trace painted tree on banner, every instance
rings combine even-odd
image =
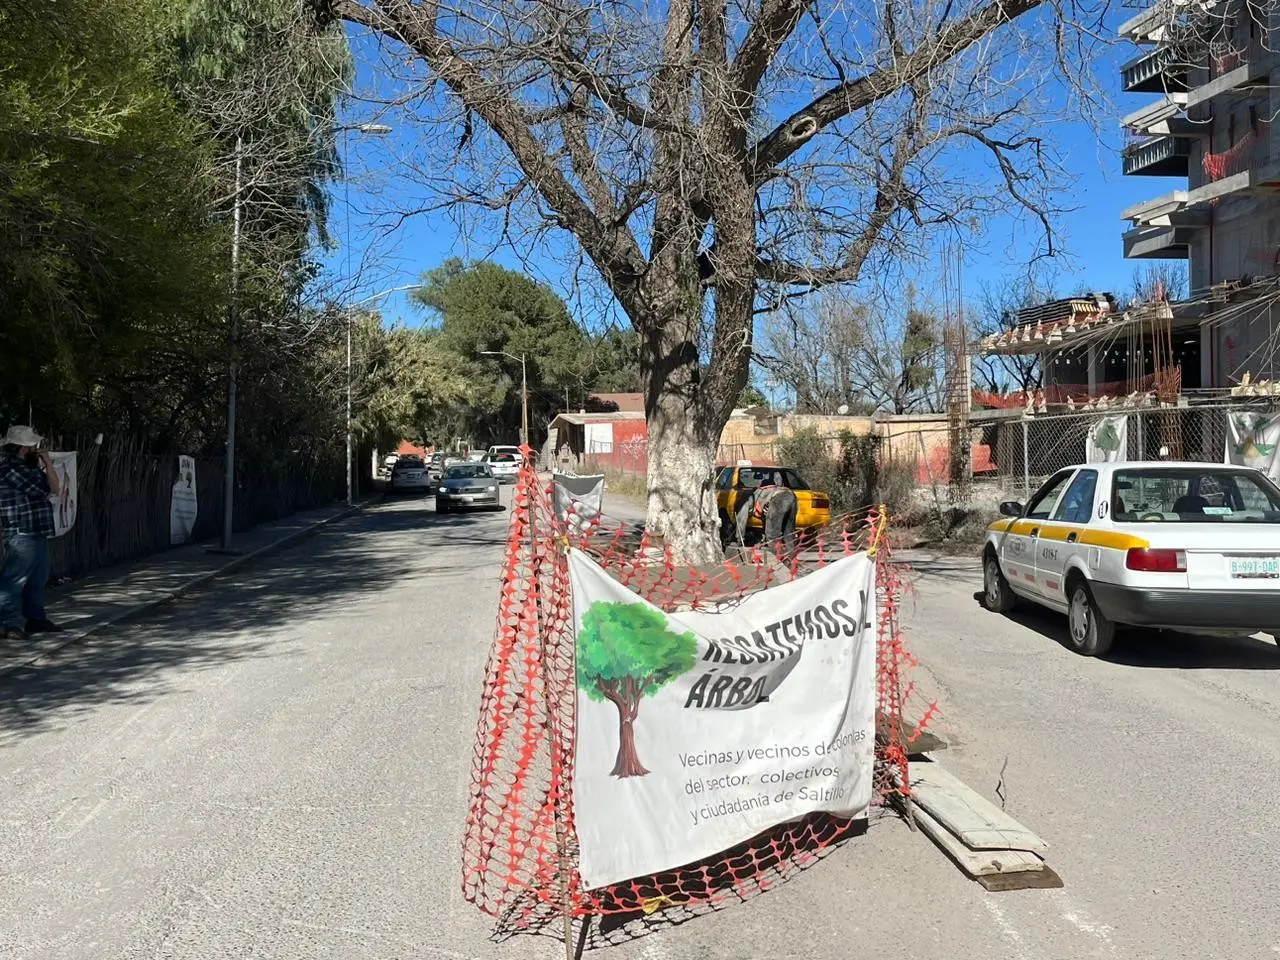
[[[642,698],[650,696],[695,665],[697,642],[693,632],[675,633],[667,629],[667,621],[660,611],[640,603],[601,602],[592,604],[584,616],[576,647],[577,683],[592,700],[614,703],[619,715],[619,747],[612,775],[620,778],[642,776],[649,772],[640,761],[635,747],[634,724]]]

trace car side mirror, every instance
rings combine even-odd
[[[1005,501],[1000,503],[999,508],[1000,515],[1007,517],[1020,517],[1023,512],[1023,504],[1016,501]]]

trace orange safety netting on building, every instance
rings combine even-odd
[[[575,704],[574,639],[566,547],[570,543],[588,552],[619,581],[666,611],[745,595],[821,567],[841,557],[876,547],[878,608],[876,792],[881,801],[906,790],[910,745],[935,715],[936,705],[925,702],[907,675],[915,662],[904,645],[898,621],[902,583],[897,565],[890,561],[888,514],[839,518],[821,531],[804,533],[792,555],[765,543],[710,569],[674,565],[669,552],[653,545],[640,527],[600,516],[585,529],[568,529],[554,514],[550,485],[527,466],[515,491],[495,635],[486,670],[473,764],[470,807],[463,844],[463,889],[466,899],[498,920],[498,936],[537,931],[569,936],[569,916],[600,918],[591,934],[595,943],[627,938],[630,922],[676,922],[728,903],[749,899],[821,859],[843,840],[861,831],[861,823],[818,814],[778,826],[712,859],[600,889],[583,890],[577,871],[572,785]],[[902,723],[908,702],[914,726]]]

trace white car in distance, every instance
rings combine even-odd
[[[392,467],[389,484],[392,492],[407,492],[411,491],[427,493],[430,485],[426,465],[424,461],[416,457],[400,457]]]
[[[1020,601],[1034,603],[1068,615],[1068,646],[1082,655],[1097,656],[1111,648],[1117,625],[1141,626],[1220,636],[1270,632],[1280,645],[1280,488],[1259,470],[1200,462],[1094,462],[1071,467],[1052,475],[1025,505],[1011,501],[1001,504],[1003,519],[990,524],[983,548],[984,606],[1003,614]]]
[[[515,483],[518,479],[521,466],[521,459],[518,452],[513,453],[507,448],[496,452],[490,451],[486,456],[484,462],[488,464],[495,478],[501,483]]]

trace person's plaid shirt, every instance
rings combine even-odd
[[[23,458],[14,453],[0,452],[0,521],[6,535],[29,534],[51,538],[55,532],[53,506],[50,500],[50,487],[43,470],[29,465]]]

